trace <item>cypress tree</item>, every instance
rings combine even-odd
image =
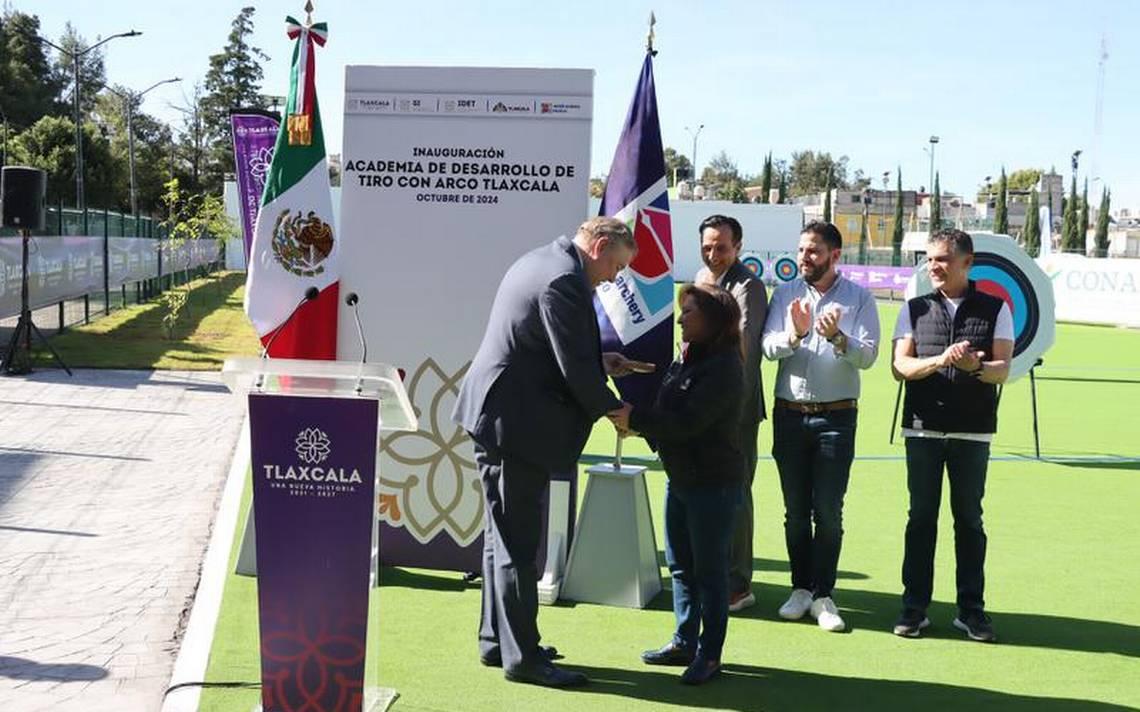
[[[1061,247],[1063,252],[1076,252],[1080,250],[1077,234],[1078,207],[1077,206],[1078,200],[1076,192],[1076,178],[1074,174],[1071,183],[1070,194],[1064,205]]]
[[[1009,234],[1007,200],[1007,177],[1003,166],[999,181],[996,202],[994,222],[994,230],[995,234]]]
[[[1085,252],[1087,248],[1087,232],[1089,225],[1088,183],[1087,177],[1084,182],[1083,193],[1077,221],[1078,245],[1081,251]]]
[[[761,184],[762,189],[761,202],[766,204],[770,202],[770,193],[772,186],[772,162],[771,151],[766,158],[763,166]]]
[[[935,175],[933,191],[931,198],[930,219],[929,232],[932,233],[941,228],[941,202],[939,182],[939,176],[937,172]]]
[[[1026,215],[1026,221],[1023,233],[1024,249],[1030,257],[1038,256],[1040,248],[1041,233],[1039,219],[1039,202],[1038,193],[1035,188],[1031,190]]]
[[[903,214],[903,194],[901,182],[901,168],[897,168],[897,185],[896,200],[892,241],[892,265],[897,266],[901,265],[901,249],[904,235]]]
[[[786,182],[785,175],[781,172],[780,179],[778,189],[778,196],[777,203],[782,204],[785,202],[786,194]]]
[[[832,223],[832,176],[830,170],[828,173],[823,211],[823,222]]]
[[[1109,242],[1108,238],[1109,218],[1110,201],[1111,197],[1110,192],[1105,188],[1102,194],[1102,199],[1098,213],[1095,236],[1096,254],[1097,257],[1107,257]]]

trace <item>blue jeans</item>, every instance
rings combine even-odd
[[[803,414],[777,406],[773,420],[774,436],[773,455],[778,468],[785,507],[785,534],[793,587],[812,591],[814,598],[830,597],[835,584],[842,539],[842,509],[853,459],[857,412],[855,408],[814,414]]]
[[[673,605],[676,622],[675,643],[690,649],[695,649],[709,659],[720,660],[728,622],[728,585],[729,555],[735,512],[741,497],[741,485],[686,486],[667,484],[665,508],[665,556],[672,578]]]
[[[934,571],[934,560],[944,467],[949,480],[951,510],[953,514],[956,556],[957,605],[962,616],[984,610],[984,565],[987,541],[982,519],[982,507],[990,448],[990,443],[953,439],[911,438],[906,439],[907,469],[910,506],[905,535],[905,550],[903,568],[903,609],[916,614],[924,613],[931,601]]]

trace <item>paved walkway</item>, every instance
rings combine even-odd
[[[76,371],[73,379],[61,371],[43,370],[26,377],[0,377],[0,710],[7,712],[147,712],[158,709],[172,669],[182,625],[197,585],[201,561],[245,407],[222,386],[217,372]]]

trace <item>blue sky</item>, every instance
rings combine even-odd
[[[1097,62],[1102,35],[1108,43],[1102,134],[1096,160],[1099,175],[1114,192],[1114,207],[1140,208],[1140,151],[1135,140],[1140,121],[1140,44],[1133,40],[1140,23],[1140,1],[970,0],[954,3],[755,0],[751,2],[579,1],[574,2],[326,0],[317,2],[316,19],[329,23],[329,43],[318,55],[318,87],[330,152],[340,151],[344,65],[353,64],[573,67],[596,70],[592,174],[606,173],[643,57],[646,20],[652,8],[658,17],[656,76],[664,142],[689,155],[693,142],[684,127],[706,124],[697,145],[700,165],[724,149],[745,173],[758,172],[767,150],[787,159],[792,151],[811,148],[849,156],[850,165],[876,178],[900,165],[907,188],[928,183],[927,137],[940,135],[935,159],[944,191],[968,192],[1002,167],[1055,167],[1067,175],[1070,153],[1083,149],[1081,177],[1092,171]],[[69,19],[88,40],[136,27],[144,35],[107,44],[106,65],[109,80],[138,89],[177,74],[187,91],[206,74],[208,54],[219,51],[243,2],[134,0],[8,0],[15,8],[38,14],[49,37],[57,39]],[[285,94],[290,46],[282,28],[286,13],[303,19],[302,2],[257,2],[255,44],[268,53],[264,92]],[[173,122],[179,115],[167,105],[180,100],[180,87],[174,85],[153,91],[144,109]]]

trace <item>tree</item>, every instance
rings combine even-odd
[[[1032,168],[1016,170],[1009,174],[1007,187],[1009,191],[1028,191],[1035,188],[1039,181],[1042,173],[1041,169]]]
[[[170,180],[169,156],[172,138],[172,132],[169,126],[140,110],[139,103],[136,98],[133,113],[134,148],[136,189],[140,213],[155,212],[163,206],[162,197],[166,190],[164,184]],[[95,111],[96,121],[108,128],[112,156],[119,167],[115,176],[116,183],[114,187],[115,202],[110,205],[124,211],[129,210],[129,144],[126,119],[128,96],[132,96],[126,87],[115,87],[116,93],[105,91],[99,95]]]
[[[1087,233],[1089,225],[1088,183],[1087,176],[1084,182],[1082,197],[1079,210],[1077,223],[1078,241],[1080,250],[1083,254],[1087,249]]]
[[[205,187],[203,179],[207,157],[207,142],[202,111],[203,89],[200,84],[195,84],[192,95],[188,97],[184,96],[183,106],[172,106],[183,114],[183,120],[176,143],[177,147],[175,154],[178,160],[174,167],[174,177],[179,178],[181,189],[193,193],[200,192]],[[219,183],[218,192],[222,189]]]
[[[68,52],[57,54],[55,69],[58,84],[62,87],[62,93],[59,98],[62,104],[69,107],[73,106],[75,86],[74,81],[74,64],[71,56],[85,50],[92,45],[68,22],[65,26],[65,32],[57,43]],[[96,94],[106,81],[103,52],[102,48],[87,52],[79,57],[80,102],[80,115],[84,121],[93,111],[96,104]]]
[[[740,175],[736,164],[723,150],[712,158],[704,170],[702,176],[702,180],[706,185],[715,186],[721,186],[740,181]]]
[[[823,221],[828,223],[832,222],[832,184],[831,180],[832,176],[829,174],[826,188],[823,212]]]
[[[784,204],[786,200],[786,189],[787,179],[785,173],[781,170],[779,178],[777,204]]]
[[[868,215],[868,211],[866,205],[864,205],[860,225],[860,231],[858,249],[858,258],[859,264],[863,265],[867,264],[867,250],[869,238],[867,221]]]
[[[1025,251],[1031,257],[1037,257],[1040,250],[1041,235],[1039,213],[1039,199],[1037,190],[1031,190],[1026,215],[1026,220],[1022,235]]]
[[[847,155],[834,160],[829,152],[803,151],[793,152],[788,183],[791,196],[799,196],[817,194],[825,189],[827,185],[833,185],[844,189],[848,188],[847,173]]]
[[[202,180],[206,189],[220,192],[224,174],[234,170],[229,114],[230,108],[265,108],[267,103],[260,91],[263,72],[260,62],[270,58],[260,49],[250,44],[254,28],[253,17],[256,8],[248,6],[242,8],[231,24],[231,30],[225,46],[221,52],[210,56],[204,87],[205,93],[201,100],[201,118],[208,156]]]
[[[903,214],[903,194],[901,182],[901,167],[897,169],[897,185],[893,232],[892,237],[892,265],[897,266],[901,266],[901,251],[904,233]]]
[[[999,180],[994,219],[994,232],[997,234],[1008,234],[1009,230],[1008,223],[1007,192],[1007,179],[1004,167],[1003,166]]]
[[[62,90],[62,86],[45,52],[45,45],[33,38],[40,33],[39,17],[8,9],[0,18],[0,107],[8,119],[10,132],[28,128],[43,116],[55,113],[58,108],[57,98]]]
[[[942,221],[941,212],[940,180],[939,174],[936,172],[931,198],[930,217],[929,232],[933,233],[941,228]]]
[[[744,185],[741,181],[737,180],[724,185],[720,193],[720,198],[736,203],[744,203],[748,202],[748,196],[744,189]]]
[[[50,203],[73,200],[76,164],[75,159],[75,127],[70,118],[45,116],[24,131],[10,138],[9,162],[39,168],[47,172],[47,198]],[[122,168],[112,157],[110,143],[92,123],[84,123],[83,138],[87,197],[90,207],[117,204],[115,195],[116,171]]]
[[[692,165],[689,159],[670,147],[665,147],[664,153],[666,168],[666,177],[672,187],[676,185],[674,178],[679,180],[692,178]]]
[[[214,239],[224,244],[226,239],[236,233],[236,228],[226,213],[221,197],[216,194],[188,194],[181,191],[178,179],[172,179],[166,185],[162,199],[169,217],[162,224],[167,233],[167,243],[172,252],[190,240]],[[188,307],[189,285],[189,264],[174,264],[163,267],[170,272],[186,271],[182,289],[177,286],[162,293],[160,299],[163,309],[162,319],[167,339],[175,339],[175,330],[184,308]]]
[[[1108,233],[1110,221],[1109,215],[1111,195],[1106,187],[1102,194],[1102,198],[1097,217],[1095,236],[1096,257],[1107,257],[1109,245]]]
[[[1065,202],[1063,213],[1063,218],[1061,247],[1063,252],[1074,252],[1083,251],[1083,246],[1079,241],[1077,232],[1078,208],[1078,200],[1076,192],[1076,178],[1074,174],[1071,183],[1071,188],[1069,197]]]
[[[761,185],[762,191],[761,198],[761,202],[766,204],[769,203],[773,180],[773,168],[771,152],[769,152],[764,163],[761,179]]]

